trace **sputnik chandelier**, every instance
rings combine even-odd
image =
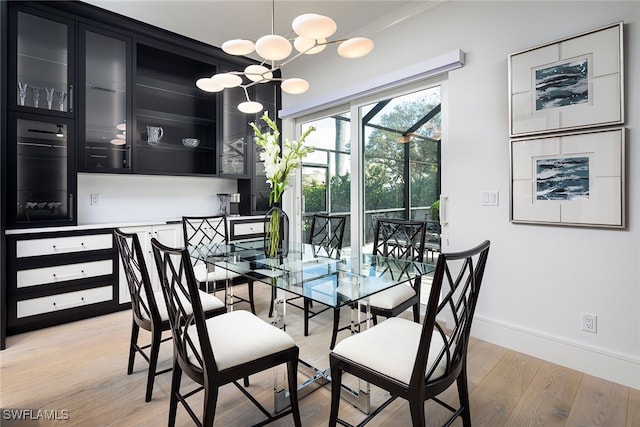
[[[248,55],[255,51],[263,60],[260,65],[255,64],[247,66],[243,71],[234,71],[214,74],[210,77],[199,78],[196,82],[196,86],[200,89],[207,92],[219,92],[225,89],[239,87],[243,89],[246,100],[237,106],[240,111],[247,114],[257,113],[263,111],[263,105],[250,99],[247,89],[253,85],[275,81],[280,81],[282,91],[291,94],[300,94],[308,91],[309,83],[305,80],[297,77],[287,78],[274,77],[274,73],[302,55],[310,55],[320,53],[330,44],[339,43],[337,50],[338,54],[345,58],[357,58],[367,55],[373,48],[373,43],[369,38],[359,37],[329,41],[327,39],[337,31],[337,25],[334,20],[326,16],[310,13],[300,15],[292,21],[292,30],[287,37],[274,34],[274,16],[275,0],[272,0],[272,11],[271,34],[260,37],[255,43],[251,40],[241,39],[228,40],[221,45],[223,51],[232,55]],[[298,53],[291,56],[294,47]]]

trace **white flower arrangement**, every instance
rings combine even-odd
[[[249,123],[255,133],[254,142],[264,149],[260,154],[260,159],[264,164],[267,181],[270,185],[271,189],[269,200],[270,206],[279,202],[284,191],[290,181],[290,174],[297,168],[301,166],[301,161],[305,156],[313,151],[313,148],[304,146],[304,142],[307,136],[316,129],[312,126],[307,129],[297,141],[292,141],[284,140],[282,146],[282,156],[279,141],[280,133],[275,122],[269,118],[268,114],[266,110],[261,118],[269,127],[271,131],[264,133],[261,132],[254,122]]]

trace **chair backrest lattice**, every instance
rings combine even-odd
[[[202,333],[207,337],[205,318],[200,297],[198,285],[194,275],[189,254],[186,249],[171,248],[163,245],[154,238],[151,242],[155,261],[161,281],[162,289],[166,304],[173,338],[175,352],[183,369],[189,369],[198,375],[204,375],[207,350],[211,356],[210,360],[214,360],[211,347],[203,348],[210,341],[198,339]]]
[[[220,213],[220,215],[197,217],[189,217],[183,216],[182,220],[184,241],[185,247],[190,246],[196,247],[214,244],[224,244],[228,243],[228,232],[226,215]],[[205,261],[198,259],[192,259],[191,262],[195,265],[200,265]]]
[[[489,252],[490,242],[486,241],[472,249],[455,253],[442,253],[438,259],[431,287],[431,291],[423,324],[421,340],[411,382],[427,381],[427,387],[431,381],[445,384],[447,380],[458,376],[465,363],[472,321]],[[445,342],[442,348],[435,358],[431,357],[427,360],[434,332]],[[446,328],[435,320],[439,317],[447,318]],[[440,372],[444,365],[444,375]]]
[[[228,243],[227,223],[225,215],[214,215],[216,216],[198,217],[182,217],[183,227],[183,233],[185,245],[198,246],[213,243]]]
[[[378,255],[411,261],[422,262],[424,258],[424,252],[426,228],[426,223],[422,221],[379,218],[376,222],[376,231],[374,236],[373,251],[373,255]]]
[[[309,238],[309,243],[323,250],[327,256],[332,257],[336,256],[342,248],[346,221],[346,216],[342,215],[314,214],[312,220]]]
[[[121,259],[131,298],[132,309],[136,318],[144,322],[150,322],[154,319],[161,319],[159,314],[143,253],[139,240],[138,235],[134,233],[125,233],[118,229],[114,229],[114,234],[116,239],[116,243]]]

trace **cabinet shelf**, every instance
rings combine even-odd
[[[211,147],[201,146],[193,148],[189,147],[185,147],[181,142],[174,143],[162,141],[156,145],[151,145],[146,141],[137,141],[136,148],[146,149],[153,150],[170,150],[184,152],[204,152],[202,151],[211,152],[215,152],[215,148]]]
[[[138,118],[142,118],[154,120],[159,120],[167,122],[174,122],[192,125],[203,126],[207,126],[215,124],[215,120],[207,118],[189,116],[154,110],[141,109],[137,109],[136,114]]]
[[[169,82],[171,81],[162,80],[138,74],[135,87],[148,89],[156,91],[166,92],[174,94],[196,98],[206,99],[208,97],[199,92],[195,86],[187,86],[177,83]]]

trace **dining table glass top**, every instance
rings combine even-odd
[[[211,243],[188,247],[191,256],[206,263],[211,268],[222,268],[227,271],[241,275],[248,279],[265,283],[331,307],[339,307],[351,304],[384,290],[432,272],[436,267],[432,264],[415,262],[373,255],[351,248],[339,251],[329,250],[325,247],[304,243],[290,244],[288,256],[279,258],[270,258],[265,255],[263,239],[228,243]]]

